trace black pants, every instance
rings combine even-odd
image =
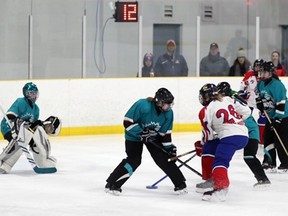
[[[265,126],[264,135],[264,147],[268,152],[269,155],[265,154],[264,157],[264,162],[268,162],[274,166],[276,166],[276,149],[281,164],[280,165],[288,168],[288,157],[282,145],[277,137],[274,132],[274,130],[271,130],[271,127],[269,122],[267,121]],[[287,152],[288,148],[288,117],[282,119],[281,125],[276,130],[279,136],[282,141]],[[275,145],[275,148],[272,148],[273,144]]]
[[[245,146],[244,151],[244,160],[254,175],[258,182],[259,181],[263,181],[268,180],[268,178],[265,173],[262,166],[260,161],[259,160],[256,156],[258,150],[258,146],[259,142],[257,139],[249,139],[248,144]]]
[[[143,142],[136,142],[125,140],[125,149],[127,156],[125,159],[123,159],[110,175],[106,181],[113,184],[119,188],[123,185],[136,170],[141,164],[143,148]],[[151,156],[156,164],[166,173],[173,183],[175,187],[180,186],[184,181],[185,183],[185,178],[180,170],[174,162],[168,162],[168,156],[158,148],[151,144],[145,144]]]

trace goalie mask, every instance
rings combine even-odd
[[[204,106],[210,105],[209,104],[210,102],[214,100],[216,94],[217,95],[218,93],[216,85],[209,83],[208,83],[203,86],[202,87],[199,92],[199,102]]]
[[[62,123],[59,118],[54,116],[51,116],[47,118],[43,123],[43,127],[46,133],[49,135],[55,136],[59,135],[60,132],[62,127]]]
[[[24,97],[26,98],[33,103],[35,103],[39,95],[38,89],[36,85],[34,83],[30,82],[25,84],[22,90]]]

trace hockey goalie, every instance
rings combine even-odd
[[[0,156],[0,173],[4,174],[9,173],[24,151],[33,157],[33,159],[29,158],[29,155],[27,158],[30,163],[34,160],[37,167],[41,168],[45,168],[56,167],[56,160],[51,154],[51,147],[48,135],[56,136],[60,133],[61,127],[61,123],[60,119],[54,116],[51,116],[44,121],[38,120],[32,124],[24,121],[18,118],[11,125],[12,129],[16,134],[15,138],[11,139],[10,141],[3,151]]]
[[[39,120],[39,115],[40,109],[36,102],[39,95],[38,87],[32,82],[28,82],[23,86],[22,91],[24,97],[20,97],[15,100],[6,113],[0,105],[0,107],[4,117],[1,122],[1,132],[5,140],[7,140],[8,144],[0,155],[0,173],[9,173],[14,165],[18,161],[23,151],[36,173],[48,173],[57,172],[56,168],[52,169],[48,169],[44,167],[55,167],[57,161],[50,155],[51,151],[50,143],[47,135],[58,135],[61,129],[61,121],[56,116],[51,116],[44,121]]]

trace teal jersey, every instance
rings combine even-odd
[[[272,78],[272,79],[266,86],[264,81],[262,81],[258,82],[257,87],[258,92],[260,97],[264,98],[268,101],[267,105],[265,109],[268,115],[271,119],[278,118],[282,119],[283,118],[288,117],[288,108],[286,94],[286,89],[282,82],[281,81],[274,78]]]
[[[34,102],[33,108],[30,106],[26,98],[22,97],[24,98],[19,98],[13,103],[9,109],[8,108],[7,114],[12,114],[20,118],[25,121],[33,123],[34,122],[39,119],[39,108]],[[5,118],[3,118],[1,122],[1,132],[3,136],[8,132],[12,130],[11,129],[7,123]]]
[[[246,119],[244,121],[246,128],[247,126],[248,131],[248,135],[249,139],[255,139],[259,141],[260,141],[260,137],[258,124],[257,123],[252,115],[252,111],[251,110],[251,115]],[[241,103],[243,103],[240,99],[236,98],[233,98],[237,101]],[[236,91],[232,91],[232,95],[236,94]]]
[[[125,139],[132,141],[137,141],[137,142],[141,141],[140,137],[140,133],[142,132],[144,128],[148,128],[157,131],[160,135],[164,136],[167,132],[170,133],[172,132],[173,122],[173,113],[172,108],[166,112],[160,112],[158,115],[154,102],[149,101],[146,99],[140,99],[132,105],[132,106],[125,115],[124,119],[133,123],[133,124],[125,129]]]
[[[255,139],[259,141],[260,141],[260,137],[258,124],[256,122],[253,116],[251,115],[246,119],[244,121],[245,125],[248,129],[248,133],[249,139]]]

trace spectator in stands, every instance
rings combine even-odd
[[[233,64],[230,68],[229,72],[229,76],[244,76],[245,73],[249,70],[251,66],[251,62],[246,58],[246,53],[244,49],[242,48],[240,48],[237,53],[237,58],[235,59]]]
[[[241,29],[239,29],[235,31],[235,35],[228,43],[226,49],[226,53],[225,51],[224,56],[227,60],[230,65],[232,65],[234,61],[237,57],[237,51],[241,48],[245,49],[243,50],[248,50],[252,48],[252,46],[250,42],[247,38],[243,36],[243,33]]]
[[[168,76],[187,76],[188,74],[188,68],[187,63],[184,57],[180,54],[176,54],[175,49],[176,51],[176,44],[174,40],[169,40],[166,42],[167,48],[167,53],[164,54],[159,57],[157,61],[154,69],[155,73],[155,76],[159,77]]]
[[[142,73],[142,77],[154,77],[153,60],[153,54],[151,53],[147,53],[144,55],[143,62]],[[139,74],[137,74],[137,77],[139,77]]]
[[[200,65],[200,76],[228,76],[229,69],[229,65],[227,61],[224,57],[220,56],[219,48],[217,43],[213,42],[210,46],[209,54],[201,60]]]
[[[271,61],[273,62],[275,73],[279,76],[286,76],[286,70],[285,66],[280,63],[280,53],[277,51],[273,51],[271,55]]]

